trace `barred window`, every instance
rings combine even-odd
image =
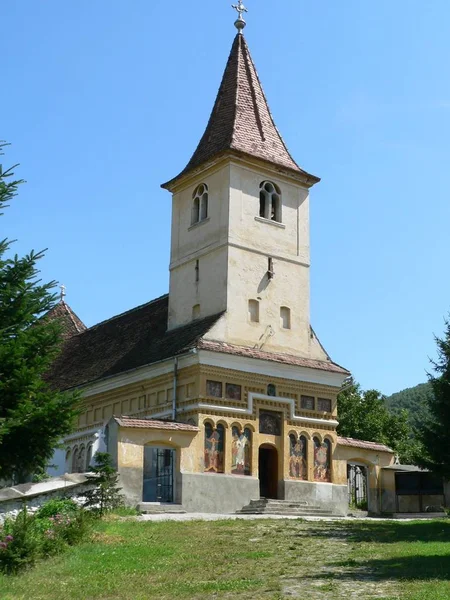
[[[332,403],[330,399],[319,398],[318,401],[318,410],[320,411],[327,412],[331,412],[332,408]]]
[[[314,410],[314,401],[315,401],[314,397],[301,395],[301,408],[307,410]]]

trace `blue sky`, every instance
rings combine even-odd
[[[434,349],[433,333],[441,334],[450,303],[450,279],[448,275],[450,204],[450,79],[448,75],[450,4],[447,0],[419,0],[337,1],[286,0],[282,3],[248,0],[246,37],[277,124],[298,164],[323,179],[311,192],[312,272],[312,323],[332,358],[350,369],[365,388],[375,387],[387,394],[423,381]],[[0,235],[18,239],[14,249],[20,254],[35,249],[49,248],[41,266],[43,279],[55,279],[67,285],[67,301],[88,326],[167,292],[170,225],[170,196],[158,186],[184,168],[206,125],[235,32],[230,0],[190,1],[102,0],[76,2],[17,0],[0,4],[2,79],[0,106],[0,138],[12,142],[3,164],[21,163],[16,173],[28,181],[2,220]]]

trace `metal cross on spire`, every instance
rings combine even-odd
[[[243,4],[242,0],[238,0],[238,4],[232,5],[232,8],[236,10],[238,13],[238,18],[234,23],[239,32],[242,32],[246,25],[246,22],[243,17],[243,13],[247,13],[248,11],[244,4]]]

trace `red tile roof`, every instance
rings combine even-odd
[[[118,418],[115,417],[115,420],[119,426],[129,428],[155,429],[162,430],[183,431],[198,432],[199,428],[191,424],[158,420],[150,419],[136,419],[124,416]]]
[[[392,449],[385,445],[380,443],[361,440],[345,437],[338,437],[338,444],[340,445],[353,447],[371,450],[380,452],[384,452],[395,453]]]
[[[200,339],[197,344],[197,348],[217,352],[230,354],[252,358],[265,360],[315,369],[317,369],[347,375],[351,374],[346,369],[331,361],[323,361],[299,357],[292,355],[281,353],[274,353],[247,347],[233,345],[222,342]]]
[[[313,360],[280,353],[274,353],[204,339],[204,337],[218,320],[222,313],[194,321],[184,326],[168,331],[167,327],[168,311],[168,296],[166,295],[135,308],[73,335],[67,337],[61,351],[46,378],[56,389],[65,390],[88,384],[186,353],[196,348],[239,356],[243,356],[348,375],[349,372],[330,360],[326,361]]]
[[[218,93],[208,124],[198,146],[186,167],[179,175],[162,187],[169,187],[180,177],[195,169],[225,151],[232,151],[252,156],[303,175],[313,184],[320,180],[316,177],[308,174],[299,167],[290,154],[274,122],[254,64],[244,37],[241,33],[235,38]]]

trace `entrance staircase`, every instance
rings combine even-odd
[[[319,506],[310,505],[306,502],[295,502],[284,500],[261,498],[257,500],[251,500],[249,504],[236,512],[238,514],[251,514],[295,516],[301,517],[306,516],[333,516],[332,511],[322,508]]]

